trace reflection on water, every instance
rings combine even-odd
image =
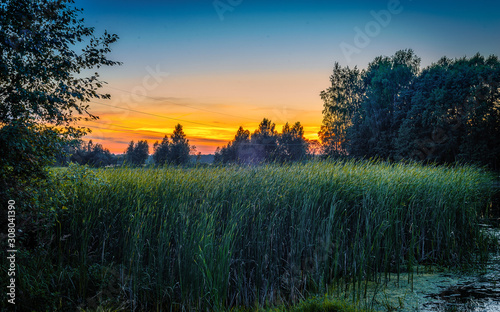
[[[500,256],[497,251],[490,259],[484,271],[471,274],[430,273],[422,274],[413,274],[413,277],[406,274],[400,275],[398,284],[396,276],[392,276],[387,288],[377,293],[374,297],[375,309],[382,311],[397,311],[446,312],[458,311],[473,312],[500,312]],[[488,229],[493,235],[500,237],[500,229]]]
[[[437,293],[432,293],[426,297],[430,299],[428,303],[424,304],[421,311],[467,311],[474,312],[479,311],[496,312],[500,311],[500,257],[497,256],[491,260],[487,267],[486,273],[476,276],[465,277],[463,281],[451,286],[445,288],[441,291]]]

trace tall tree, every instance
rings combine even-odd
[[[493,168],[499,169],[500,146],[500,63],[495,55],[486,59],[479,54],[469,59],[465,58],[454,60],[443,58],[425,69],[415,82],[412,89],[411,106],[406,118],[399,129],[398,147],[401,157],[409,157],[421,160],[441,163],[458,161],[473,162],[483,165],[489,165]]]
[[[86,133],[88,129],[77,127],[75,123],[83,118],[89,120],[98,119],[89,112],[88,102],[94,98],[109,98],[109,94],[102,94],[98,92],[103,83],[96,73],[87,78],[81,72],[105,65],[112,66],[120,63],[108,59],[109,47],[119,37],[106,32],[100,37],[94,36],[94,28],[85,26],[84,20],[78,16],[83,11],[73,7],[71,0],[5,0],[0,3],[0,138],[3,148],[0,169],[0,189],[16,190],[13,183],[33,180],[34,176],[44,177],[43,169],[61,149],[62,139],[77,138]],[[76,49],[86,42],[82,49]]]
[[[482,56],[478,54],[469,60],[469,67],[474,67],[473,79],[470,80],[471,84],[469,100],[465,103],[465,108],[461,123],[464,125],[464,137],[460,146],[459,160],[478,163],[483,165],[487,165],[496,170],[500,170],[500,62],[497,56],[491,56],[486,59]]]
[[[303,127],[300,122],[296,122],[291,128],[287,122],[283,127],[282,133],[278,136],[278,159],[281,161],[294,161],[303,160],[306,158],[308,150],[308,143],[304,136],[304,131]]]
[[[137,163],[141,165],[145,163],[149,156],[149,146],[146,140],[142,140],[138,141],[134,151],[137,162]]]
[[[153,157],[155,164],[160,165],[165,165],[167,162],[170,149],[170,143],[167,135],[165,135],[161,142],[156,141],[153,146],[154,154],[153,152]]]
[[[411,49],[396,52],[392,57],[378,57],[370,63],[366,71],[358,72],[341,68],[336,64],[331,80],[332,87],[320,93],[325,103],[324,119],[320,137],[328,154],[338,154],[343,146],[349,156],[371,157],[375,156],[395,160],[411,158],[427,162],[448,163],[458,161],[475,163],[496,169],[500,169],[500,63],[497,56],[484,57],[478,54],[470,58],[463,58],[452,60],[445,57],[420,71],[420,60]]]
[[[323,153],[328,156],[341,156],[346,155],[347,139],[347,129],[352,126],[352,121],[361,104],[364,99],[364,86],[362,82],[363,71],[358,70],[357,67],[350,69],[349,67],[343,68],[337,63],[335,63],[332,75],[330,77],[331,86],[319,94],[324,103],[323,114],[323,120],[320,132],[318,134],[323,146]]]
[[[420,60],[411,49],[398,51],[391,57],[378,57],[370,63],[367,70],[363,75],[363,80],[365,96],[354,116],[352,125],[348,132],[349,143],[348,150],[349,154],[355,156],[391,158],[395,152],[394,144],[398,134],[399,127],[406,114],[407,108],[406,96],[409,89],[419,71]]]
[[[253,156],[253,152],[250,143],[250,133],[248,130],[244,130],[242,126],[240,126],[233,140],[223,147],[216,150],[214,161],[216,163],[247,163],[251,162]]]
[[[188,164],[189,160],[190,151],[195,149],[195,147],[189,145],[189,141],[186,137],[185,133],[184,133],[182,125],[177,124],[171,137],[171,143],[169,152],[168,157],[168,162],[172,164],[177,165]]]
[[[251,143],[253,148],[254,154],[253,159],[257,162],[268,161],[272,161],[276,160],[278,149],[277,141],[278,135],[277,131],[275,129],[275,124],[270,120],[265,117],[259,125],[258,129],[252,134],[251,139]]]
[[[303,126],[297,121],[292,127],[287,123],[283,126],[283,131],[280,135],[275,129],[275,124],[265,117],[259,125],[259,128],[255,130],[251,137],[249,131],[240,126],[233,140],[223,147],[216,150],[214,161],[216,163],[236,163],[243,164],[278,161],[284,162],[302,160],[306,158],[308,154],[309,145],[307,139],[305,139]]]
[[[134,144],[134,141],[131,141],[125,152],[125,157],[126,163],[131,164],[129,165],[139,166],[143,165],[146,161],[149,155],[149,146],[146,140],[141,140]]]

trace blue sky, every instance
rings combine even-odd
[[[101,33],[105,29],[120,36],[119,42],[113,46],[112,58],[124,62],[123,66],[101,70],[102,78],[108,82],[107,92],[111,93],[112,99],[108,104],[116,108],[94,105],[92,110],[101,116],[101,129],[95,131],[91,137],[118,152],[126,148],[125,140],[142,138],[152,142],[171,132],[177,121],[182,121],[185,131],[201,152],[209,153],[230,140],[241,124],[252,132],[264,116],[278,123],[278,130],[286,122],[301,121],[309,138],[313,139],[320,128],[322,104],[319,93],[329,86],[329,76],[336,61],[342,65],[364,67],[378,55],[393,55],[397,50],[411,48],[422,58],[422,65],[426,66],[443,56],[454,57],[471,56],[478,52],[484,55],[500,54],[500,3],[496,1],[420,1],[416,0],[362,1],[269,1],[253,0],[141,1],[124,0],[118,1],[76,0],[75,5],[84,9],[86,24],[96,27],[96,32]],[[169,118],[155,118],[129,110],[152,113]],[[134,129],[127,132],[119,132],[118,125]],[[161,74],[150,78],[152,70]]]

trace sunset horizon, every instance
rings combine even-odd
[[[421,67],[426,67],[444,56],[452,58],[470,57],[478,53],[487,56],[500,50],[500,43],[490,39],[500,28],[500,23],[494,13],[499,4],[487,1],[481,6],[472,6],[466,2],[432,3],[428,1],[393,0],[377,2],[359,1],[344,3],[290,1],[282,4],[259,1],[193,1],[188,3],[175,1],[121,2],[116,1],[76,0],[74,6],[83,8],[86,23],[95,25],[97,34],[106,31],[117,34],[121,38],[112,47],[111,59],[122,62],[123,66],[103,67],[98,70],[102,80],[107,82],[100,91],[111,94],[111,100],[94,100],[89,103],[91,113],[100,118],[96,121],[77,124],[92,129],[92,133],[82,138],[101,144],[115,154],[123,154],[130,141],[148,140],[151,154],[154,142],[171,135],[175,125],[181,123],[190,142],[201,154],[213,154],[215,150],[231,141],[240,126],[253,133],[264,117],[276,123],[276,130],[280,133],[284,124],[299,122],[303,125],[306,139],[316,140],[321,127],[323,104],[319,93],[330,86],[329,78],[336,61],[343,66],[365,68],[376,56],[392,56],[397,50],[412,49],[421,59]]]

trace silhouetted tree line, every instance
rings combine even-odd
[[[111,154],[109,150],[105,148],[99,143],[94,144],[91,139],[86,145],[83,141],[78,145],[74,153],[70,156],[70,161],[84,165],[88,165],[92,167],[102,167],[111,165],[115,164],[115,157]]]
[[[131,141],[128,146],[123,155],[114,155],[100,144],[89,141],[87,143],[82,140],[74,140],[66,142],[62,145],[55,164],[57,166],[66,166],[71,162],[94,167],[100,167],[114,165],[142,166],[146,163],[149,157],[149,145],[147,140]],[[182,165],[190,163],[190,154],[195,151],[195,146],[190,145],[181,125],[177,124],[170,138],[166,135],[161,142],[156,141],[153,146],[153,151],[152,159],[155,164],[160,166],[169,164],[176,165]]]
[[[105,148],[99,143],[95,143],[91,140],[85,142],[79,138],[74,140],[69,140],[61,144],[60,150],[56,156],[55,166],[67,166],[70,162],[77,163],[81,165],[87,165],[93,167],[102,167],[116,164],[117,158],[115,155],[111,154],[109,150]]]
[[[146,161],[149,155],[149,146],[147,140],[141,140],[136,143],[132,140],[127,148],[125,152],[125,164],[129,165],[138,166],[143,165]]]
[[[285,162],[302,160],[306,159],[309,154],[308,149],[308,141],[305,139],[303,126],[298,121],[291,127],[287,122],[283,127],[281,135],[275,129],[275,124],[265,117],[251,136],[249,130],[245,130],[240,126],[236,134],[234,139],[225,146],[216,150],[214,160],[215,163],[235,163],[242,164],[266,162]]]
[[[160,165],[160,166],[169,164],[174,165],[183,165],[189,163],[190,159],[190,153],[195,151],[195,146],[189,145],[189,141],[184,133],[182,125],[178,124],[175,127],[174,131],[169,140],[167,135],[163,138],[161,142],[157,141],[155,142],[153,147],[154,149],[153,157],[155,164]]]
[[[336,62],[331,78],[331,87],[320,93],[324,102],[323,121],[319,135],[323,145],[323,152],[329,156],[380,157],[391,160],[412,159],[436,163],[471,162],[482,165],[487,165],[494,169],[500,169],[500,63],[497,56],[484,57],[478,54],[471,58],[450,59],[445,57],[420,71],[420,60],[412,50],[397,51],[393,57],[376,57],[364,71],[357,68],[342,67]]]

